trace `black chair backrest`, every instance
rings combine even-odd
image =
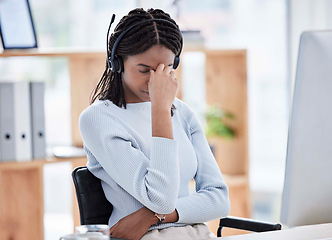
[[[112,204],[106,199],[104,192],[101,185],[101,181],[90,172],[86,166],[82,166],[74,169],[72,173],[73,182],[74,182],[79,209],[81,225],[98,224],[108,224],[108,220],[111,215],[113,208]]]

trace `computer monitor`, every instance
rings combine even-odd
[[[332,31],[312,31],[310,32],[305,32],[301,35],[293,99],[293,103],[290,120],[288,138],[285,178],[282,201],[281,216],[280,221],[289,227],[303,225],[332,222]]]
[[[0,36],[4,49],[16,49],[37,48],[37,41],[36,34],[32,17],[30,5],[28,0],[0,0]]]

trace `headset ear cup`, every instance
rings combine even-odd
[[[173,69],[176,69],[179,65],[180,61],[180,57],[178,56],[177,55],[174,59],[173,65]]]
[[[123,72],[123,62],[122,57],[116,56],[114,56],[114,59],[110,58],[111,71],[114,73],[116,72],[120,73]]]
[[[115,56],[113,60],[114,62],[114,71],[112,72],[119,72],[119,67],[120,69],[119,63],[118,56]]]
[[[116,66],[115,61],[111,58],[109,58],[109,66],[112,73],[113,71],[113,74],[116,70]]]
[[[124,65],[122,57],[118,56],[117,58],[118,62],[118,67],[117,72],[120,73],[124,71]]]

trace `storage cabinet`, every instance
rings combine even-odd
[[[227,141],[220,139],[215,139],[215,157],[230,189],[231,209],[231,215],[245,217],[250,217],[249,185],[248,180],[248,145],[247,122],[247,87],[246,64],[246,50],[218,50],[192,49],[196,51],[202,51],[206,56],[206,88],[207,104],[213,104],[218,103],[223,109],[231,112],[236,116],[235,121],[231,123],[236,130],[236,135],[234,139]],[[41,161],[34,161],[26,163],[0,163],[0,239],[8,240],[25,239],[43,239],[43,189],[42,168],[43,164],[60,161],[52,158]],[[79,114],[89,105],[89,98],[92,91],[98,82],[104,70],[106,56],[105,52],[43,52],[38,50],[18,51],[1,52],[0,57],[63,57],[67,59],[69,68],[71,92],[71,113],[72,141],[75,146],[82,146],[82,141],[78,127]],[[72,163],[73,167],[86,164],[86,158],[66,159]],[[74,224],[79,226],[79,220],[77,204],[74,197]],[[209,223],[210,231],[216,232],[218,221],[213,221]],[[181,79],[181,64],[177,71],[177,77]],[[177,96],[181,98],[181,88]],[[188,48],[183,51],[193,51]],[[227,235],[235,232],[226,232]]]
[[[86,157],[81,158],[60,159],[52,158],[48,158],[44,160],[38,160],[27,162],[17,163],[19,162],[1,163],[0,166],[0,240],[19,240],[23,239],[30,240],[40,240],[44,239],[44,203],[43,180],[43,166],[46,164],[52,164],[60,162],[71,162],[73,168],[86,164]],[[77,208],[76,198],[75,194],[73,200],[74,206],[73,210],[74,222],[79,225],[78,219],[79,215]]]

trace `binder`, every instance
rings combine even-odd
[[[30,82],[30,92],[31,114],[31,119],[32,141],[32,155],[33,159],[40,159],[46,157],[46,151],[45,128],[45,122],[44,99],[44,82]]]
[[[0,144],[0,161],[4,162],[13,161],[15,158],[15,137],[14,114],[14,100],[13,102],[14,85],[11,83],[0,82],[0,137],[1,135]]]
[[[14,115],[16,142],[15,140],[16,145],[15,154],[15,161],[28,161],[32,159],[31,134],[30,99],[29,82],[14,82]]]
[[[31,136],[30,102],[29,82],[7,82],[5,83],[1,83],[1,110],[0,108],[1,116],[0,128],[1,130],[1,156],[3,162],[12,161],[28,161],[32,159]]]

